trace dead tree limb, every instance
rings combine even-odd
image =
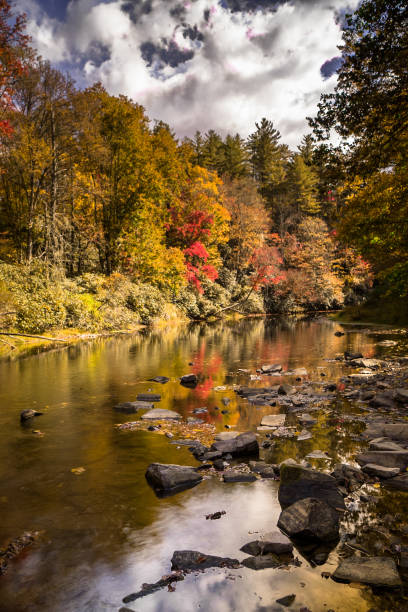
[[[21,333],[5,332],[0,332],[1,337],[2,336],[7,336],[26,337],[46,340],[54,342],[61,342],[66,343],[67,341],[62,339],[47,337],[35,335],[25,334]]]

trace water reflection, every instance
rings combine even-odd
[[[208,413],[198,415],[221,430],[227,425],[241,431],[257,428],[263,415],[280,408],[254,407],[233,392],[233,384],[250,384],[248,375],[237,371],[241,368],[254,372],[263,363],[281,363],[284,369],[306,366],[310,379],[319,383],[322,370],[330,380],[342,376],[341,364],[330,359],[347,349],[374,355],[376,339],[362,333],[333,336],[338,326],[327,320],[308,321],[251,319],[229,324],[199,325],[148,332],[132,337],[105,339],[0,365],[0,469],[2,485],[0,495],[0,544],[30,529],[42,532],[40,542],[14,564],[0,582],[1,609],[7,611],[39,610],[52,612],[118,610],[122,597],[140,588],[142,582],[154,582],[170,570],[170,559],[175,549],[190,549],[243,559],[239,549],[257,533],[275,531],[279,510],[275,481],[225,485],[213,479],[170,498],[158,500],[143,478],[147,465],[154,461],[192,465],[196,464],[190,453],[155,433],[118,431],[113,425],[128,418],[112,409],[119,402],[134,401],[138,393],[151,391],[163,394],[160,407],[178,411],[186,418],[195,408],[207,407]],[[302,567],[285,570],[213,570],[186,578],[172,594],[164,590],[128,606],[135,610],[185,611],[197,609],[221,612],[232,610],[261,611],[289,593],[296,593],[295,610],[306,604],[314,612],[325,609],[365,611],[370,607],[370,597],[363,592],[321,578],[322,567],[332,570],[337,558],[331,553],[325,566],[314,568],[302,557]],[[274,449],[262,451],[265,459],[272,461],[301,457],[316,448],[328,452],[334,462],[351,456],[355,444],[345,432],[353,433],[355,426],[341,420],[356,408],[340,403],[331,417],[323,410],[319,415],[312,440],[299,443],[289,439],[281,441]],[[45,411],[28,427],[20,427],[19,412],[27,407]],[[189,372],[199,375],[200,382],[194,390],[181,386],[177,378]],[[205,521],[205,514],[225,509],[227,514],[217,521]],[[171,378],[165,386],[147,379],[159,375]],[[222,414],[221,398],[229,398],[228,413]],[[78,475],[70,471],[81,466],[85,471]],[[32,434],[32,429],[41,429],[43,437]],[[216,386],[226,386],[225,391],[213,391]],[[325,460],[315,460],[317,467]]]

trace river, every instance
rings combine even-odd
[[[272,480],[227,484],[214,477],[205,480],[197,487],[160,500],[143,477],[150,462],[198,465],[185,447],[180,447],[153,431],[119,431],[115,425],[133,418],[113,411],[115,403],[135,400],[138,393],[152,390],[163,395],[159,405],[190,417],[194,408],[208,407],[208,414],[200,415],[222,432],[226,425],[239,431],[255,430],[269,407],[252,407],[234,392],[233,385],[248,384],[248,375],[237,370],[246,369],[253,373],[264,363],[280,363],[286,369],[306,366],[311,381],[337,381],[343,374],[343,365],[332,358],[347,349],[360,350],[367,356],[379,354],[378,338],[357,327],[339,338],[333,334],[341,326],[324,318],[300,321],[256,318],[234,322],[146,331],[137,335],[103,339],[0,364],[0,546],[27,531],[41,532],[36,543],[10,564],[7,573],[0,577],[0,609],[6,611],[98,612],[120,610],[122,598],[168,573],[173,550],[188,549],[241,559],[240,547],[258,534],[275,530],[280,510],[277,498],[278,482]],[[171,592],[164,589],[128,605],[131,610],[179,612],[198,610],[211,612],[284,610],[274,600],[292,593],[297,595],[291,611],[306,607],[313,612],[365,612],[377,602],[370,588],[358,588],[323,578],[321,572],[335,570],[338,558],[335,548],[324,565],[314,566],[297,552],[302,566],[256,571],[243,567],[238,570],[216,569],[190,575]],[[315,448],[328,452],[333,462],[314,465],[324,467],[350,459],[355,444],[347,429],[328,427],[322,418],[309,441],[282,440],[264,457],[275,463],[289,457],[300,459]],[[191,371],[200,376],[200,383],[194,390],[181,386],[177,378]],[[45,413],[24,425],[20,425],[19,413],[29,407]],[[158,374],[171,379],[165,386],[147,381]],[[227,513],[218,520],[205,520],[205,515],[221,509]],[[360,409],[344,401],[338,410],[351,413]],[[221,397],[229,397],[228,414],[221,414]],[[213,390],[222,384],[228,388],[223,392]]]

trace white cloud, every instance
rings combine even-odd
[[[337,46],[341,40],[341,31],[334,18],[334,11],[356,6],[358,0],[325,0],[305,2],[300,0],[280,5],[275,12],[232,12],[209,0],[186,2],[151,0],[151,12],[140,12],[136,17],[123,10],[125,4],[130,5],[122,0],[101,3],[96,0],[71,0],[64,23],[51,19],[40,10],[33,0],[25,0],[25,7],[31,18],[29,31],[38,50],[46,58],[57,64],[62,61],[81,66],[81,81],[90,84],[99,79],[111,94],[126,94],[145,106],[150,118],[166,120],[179,136],[191,135],[196,129],[204,131],[214,129],[224,134],[238,131],[244,136],[253,130],[255,122],[264,116],[272,120],[288,144],[295,146],[308,128],[304,117],[315,114],[320,92],[333,90],[335,76],[323,81],[319,67],[327,60],[338,54]],[[204,35],[204,40],[186,35],[184,22]],[[184,5],[184,16],[170,10]],[[145,60],[141,52],[141,44],[151,42],[151,47],[145,47]],[[205,19],[204,11],[209,11],[209,20]],[[185,57],[190,59],[176,63]]]

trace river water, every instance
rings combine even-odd
[[[268,407],[252,407],[232,390],[232,385],[269,383],[249,383],[249,375],[238,372],[241,367],[254,373],[261,364],[281,363],[284,369],[306,366],[311,380],[338,380],[343,373],[341,362],[327,361],[347,349],[360,350],[367,356],[378,355],[377,338],[356,327],[340,338],[333,334],[341,326],[323,318],[308,321],[260,319],[210,325],[196,325],[99,340],[0,364],[0,546],[27,531],[40,531],[39,540],[9,566],[7,573],[0,577],[0,611],[96,612],[120,610],[122,598],[169,572],[173,550],[188,549],[241,559],[246,556],[238,550],[243,544],[275,529],[280,510],[277,498],[278,481],[262,480],[250,483],[225,484],[213,477],[194,488],[160,500],[145,481],[144,473],[150,462],[198,465],[186,448],[176,446],[163,436],[147,431],[119,431],[114,425],[133,418],[113,411],[115,403],[135,400],[138,393],[150,390],[163,394],[159,407],[176,410],[187,418],[195,407],[208,407],[206,419],[223,432],[226,424],[240,431],[255,430],[264,414],[272,412]],[[334,571],[338,558],[334,549],[325,564],[315,567],[297,552],[302,566],[258,571],[217,569],[187,576],[172,593],[164,589],[128,605],[132,610],[178,612],[198,610],[211,612],[284,610],[274,600],[292,593],[297,595],[291,611],[307,606],[313,612],[365,612],[374,606],[375,599],[370,588],[357,588],[322,578],[321,571]],[[334,462],[349,460],[354,448],[352,438],[338,427],[328,428],[319,422],[312,440],[301,442],[282,440],[265,459],[276,462],[291,457],[299,459],[314,449],[326,450]],[[201,382],[195,389],[183,388],[177,378],[191,371],[199,375]],[[20,411],[27,408],[39,409],[45,413],[22,427],[19,420]],[[226,415],[215,409],[223,396],[232,399]],[[205,515],[221,509],[227,512],[220,520],[206,521]],[[172,379],[165,386],[147,381],[158,374]],[[344,403],[339,410],[354,412],[357,408]],[[225,392],[213,391],[219,385],[227,385]]]

